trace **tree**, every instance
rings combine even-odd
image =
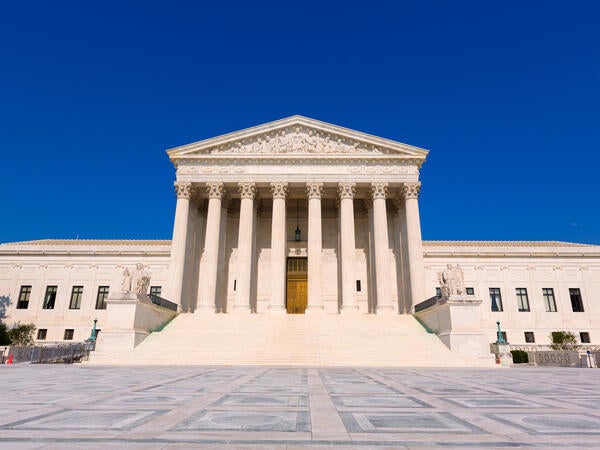
[[[554,350],[578,350],[579,346],[576,335],[572,332],[566,331],[556,331],[551,333],[550,338],[552,342],[551,347]]]
[[[34,341],[34,333],[37,327],[32,323],[23,324],[17,323],[13,328],[9,330],[8,334],[11,341],[12,345],[19,346],[28,346],[33,345]]]
[[[0,323],[0,345],[10,345],[11,343],[8,330],[6,325],[2,323]]]

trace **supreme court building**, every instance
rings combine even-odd
[[[360,317],[406,317],[435,303],[440,296],[440,274],[448,264],[459,265],[464,282],[464,303],[477,307],[462,318],[463,336],[480,332],[489,343],[495,339],[496,321],[501,321],[511,343],[546,343],[551,330],[566,329],[577,333],[584,344],[600,340],[600,246],[573,243],[534,241],[422,241],[419,213],[420,170],[428,154],[426,150],[300,116],[295,116],[168,150],[169,157],[176,168],[176,205],[172,241],[41,240],[0,245],[0,299],[4,299],[7,322],[33,321],[42,332],[38,340],[85,339],[94,317],[103,331],[112,328],[105,302],[122,290],[122,270],[141,264],[151,273],[150,293],[177,304],[180,314],[169,326],[171,330],[190,317],[247,316],[273,317],[302,314],[316,323],[320,317],[336,315],[349,323]]]

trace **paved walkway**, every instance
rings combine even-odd
[[[75,365],[15,365],[0,367],[3,394],[0,400],[0,449],[129,448],[202,448],[271,449],[333,448],[338,449],[431,448],[600,448],[600,371],[593,369],[552,369],[530,368],[496,369],[249,368],[245,367],[94,367]]]

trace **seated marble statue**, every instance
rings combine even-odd
[[[461,268],[457,265],[448,264],[447,269],[437,274],[440,283],[443,299],[453,295],[463,295],[465,292],[463,272]]]

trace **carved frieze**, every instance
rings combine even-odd
[[[312,129],[305,126],[295,125],[283,129],[257,135],[242,140],[221,145],[213,148],[209,153],[214,154],[308,154],[312,153],[325,154],[377,154],[390,153],[386,149],[370,144],[348,138],[344,136]]]

